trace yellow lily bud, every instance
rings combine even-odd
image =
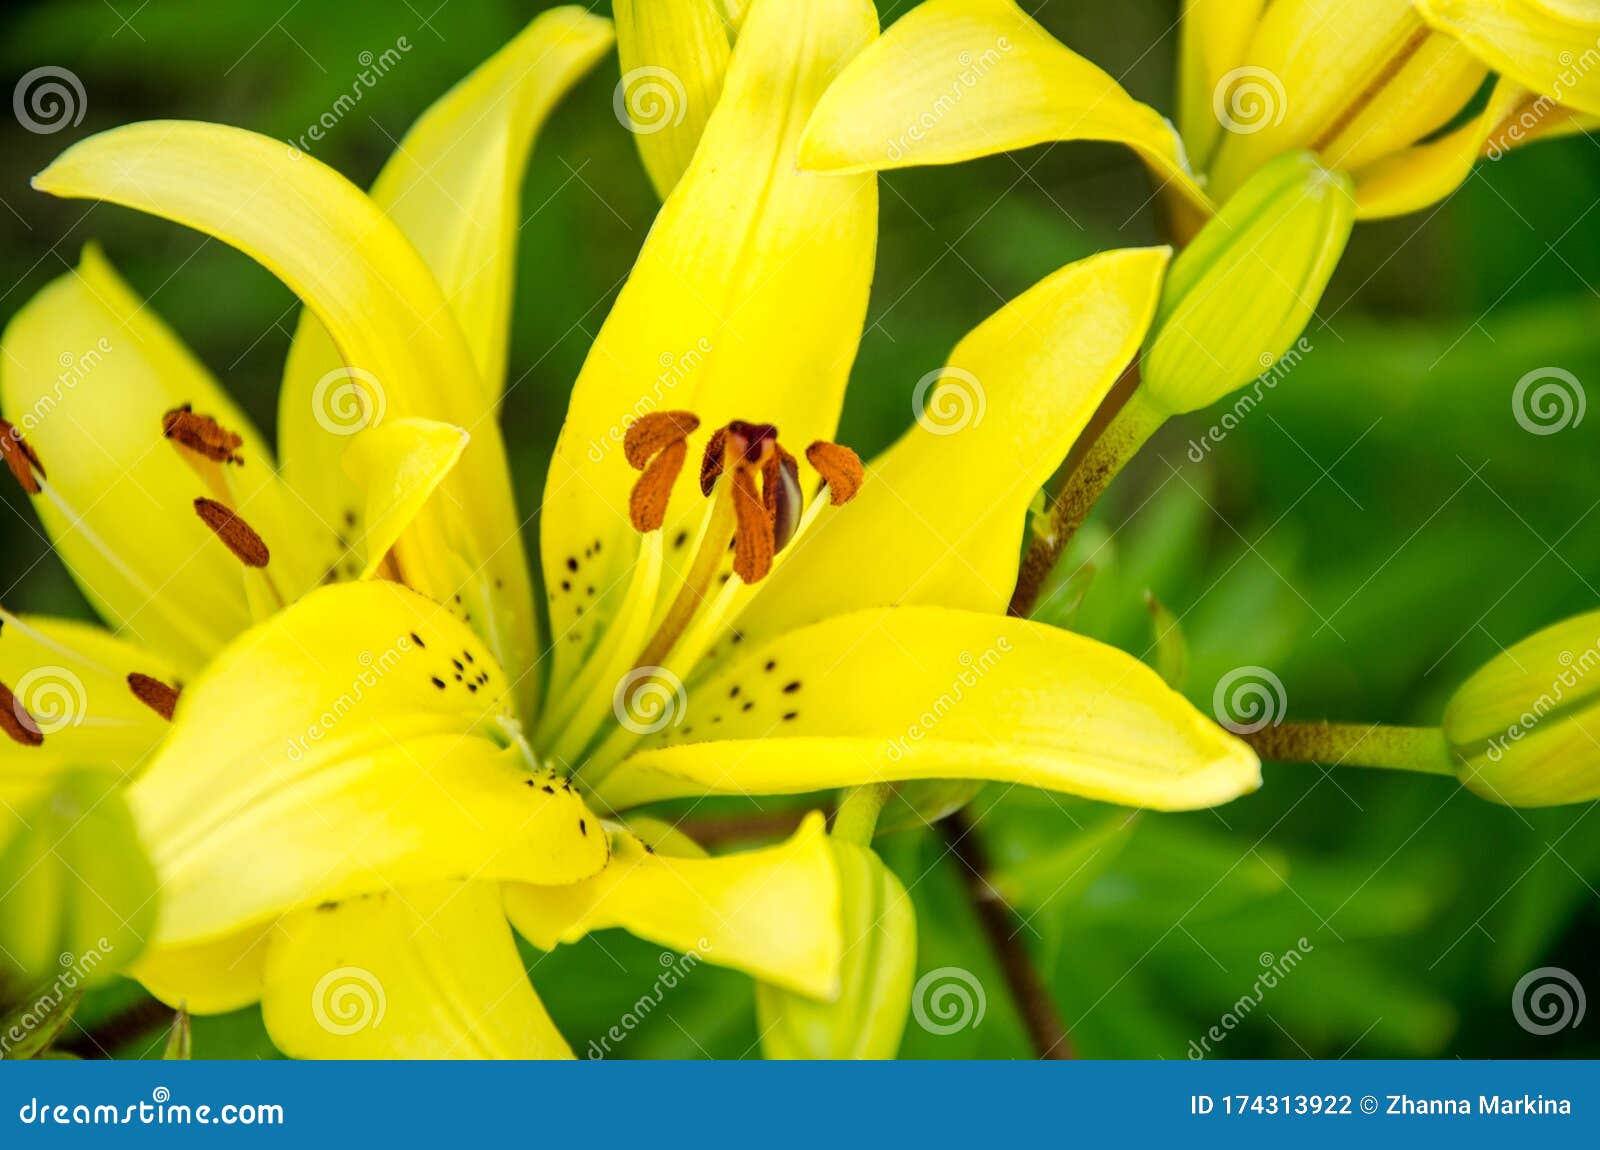
[[[624,126],[634,133],[641,157],[658,194],[665,200],[687,168],[720,93],[732,53],[723,8],[716,0],[615,0],[614,14],[622,76],[613,95],[614,111]]]
[[[1542,806],[1584,802],[1600,797],[1600,612],[1591,612],[1562,621],[1521,641],[1486,664],[1455,692],[1447,707],[1442,725],[1464,785],[1485,798],[1514,806]]]
[[[841,974],[841,993],[835,1002],[824,1002],[762,983],[756,990],[763,1051],[768,1059],[889,1059],[897,1053],[907,1016],[915,973],[916,925],[912,902],[900,881],[871,850],[833,837],[832,843],[838,867],[846,949]]]
[[[1322,167],[1310,153],[1295,153],[1273,160],[1232,197],[1172,264],[1153,326],[1155,334],[1143,360],[1142,396],[1147,405],[1166,417],[1203,408],[1276,365],[1303,331],[1344,248],[1354,220],[1349,178]]]

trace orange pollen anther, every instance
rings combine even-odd
[[[162,422],[164,436],[179,445],[205,458],[218,463],[243,464],[243,458],[237,453],[243,442],[242,436],[225,428],[211,416],[194,413],[190,405],[186,404],[164,414]]]
[[[818,473],[828,487],[831,505],[838,506],[850,501],[859,491],[864,480],[864,468],[857,454],[849,448],[831,442],[818,440],[806,449],[807,460]]]
[[[37,477],[47,475],[37,455],[17,428],[6,420],[0,418],[0,454],[13,475],[28,494],[38,494],[42,490]]]
[[[129,674],[126,680],[130,689],[136,698],[169,722],[173,719],[176,705],[180,696],[180,690],[150,676],[135,672]]]
[[[630,465],[643,472],[630,494],[630,519],[635,529],[644,534],[659,529],[663,524],[669,499],[687,456],[687,436],[699,427],[699,419],[690,412],[650,412],[628,427],[624,441],[624,454]]]
[[[21,746],[36,747],[43,744],[43,735],[37,723],[16,698],[9,686],[0,682],[0,729],[13,741]]]

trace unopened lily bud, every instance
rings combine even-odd
[[[768,1059],[890,1059],[898,1050],[909,1008],[915,970],[916,924],[912,902],[900,881],[870,849],[834,838],[832,842],[839,872],[845,946],[840,996],[827,1003],[762,983],[756,990],[763,1052]]]
[[[1457,690],[1446,708],[1443,726],[1464,785],[1485,798],[1514,806],[1541,806],[1583,802],[1600,797],[1600,612],[1592,612],[1560,622],[1520,642],[1490,661]]]
[[[1206,407],[1275,366],[1301,336],[1344,249],[1355,215],[1349,177],[1322,167],[1310,153],[1294,153],[1269,162],[1230,199],[1171,265],[1143,365],[1142,396],[1150,408],[1169,417]]]

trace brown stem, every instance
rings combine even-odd
[[[1031,614],[1046,581],[1060,557],[1110,483],[1165,420],[1135,391],[1084,452],[1076,467],[1071,469],[1048,510],[1048,529],[1035,534],[1023,558],[1007,614],[1024,619]],[[1129,368],[1132,380],[1138,381],[1136,365]],[[1093,428],[1089,428],[1079,442],[1086,441]]]
[[[1280,762],[1308,762],[1447,775],[1455,774],[1453,754],[1439,728],[1394,727],[1377,724],[1318,722],[1283,722],[1239,735],[1265,759]]]
[[[117,1048],[158,1028],[171,1023],[175,1011],[153,998],[145,998],[106,1019],[92,1030],[82,1031],[76,1036],[58,1044],[72,1053],[88,1059],[109,1059]]]
[[[937,824],[951,851],[955,855],[973,908],[1019,1010],[1038,1059],[1069,1059],[1073,1057],[1069,1036],[1050,995],[1019,936],[1026,926],[987,879],[990,868],[988,856],[965,812],[959,810]]]
[[[765,839],[781,838],[793,833],[803,818],[813,807],[773,811],[758,811],[722,816],[713,816],[683,819],[675,828],[703,846],[716,847]]]

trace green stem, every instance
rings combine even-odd
[[[1374,724],[1318,722],[1297,723],[1287,722],[1240,736],[1265,759],[1282,762],[1311,762],[1452,776],[1456,773],[1455,759],[1441,729],[1428,727],[1397,727]]]
[[[1148,403],[1141,390],[1135,390],[1099,437],[1092,442],[1047,509],[1047,530],[1035,534],[1023,559],[1008,613],[1019,618],[1032,613],[1044,583],[1069,543],[1114,478],[1165,421],[1166,416]]]
[[[873,838],[880,813],[892,792],[891,785],[884,783],[873,783],[850,788],[844,792],[833,820],[832,833],[838,839],[864,847],[869,846]]]

